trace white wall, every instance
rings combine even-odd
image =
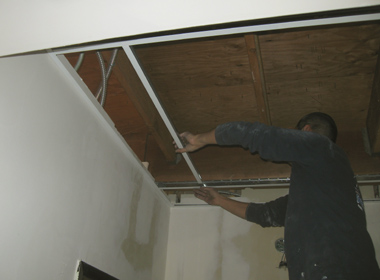
[[[0,109],[1,147],[0,170],[0,223],[0,279],[73,279],[76,262],[81,259],[121,279],[164,279],[169,219],[169,204],[158,190],[150,176],[136,159],[130,150],[83,93],[71,86],[48,55],[31,55],[0,59],[0,88],[1,96]]]
[[[43,0],[26,1],[18,0],[1,0],[0,5],[0,19],[1,33],[0,56],[69,45],[140,34],[191,27],[272,17],[350,8],[380,5],[380,0],[321,0],[317,1],[293,0],[289,1],[275,0],[246,0],[224,1],[202,0],[183,1],[165,0],[146,0],[142,1],[122,0],[99,1],[89,0],[63,0],[59,1]]]
[[[273,279],[284,280],[288,279],[288,272],[283,268],[278,268],[283,254],[275,250],[274,244],[277,239],[284,237],[284,228],[264,228],[236,217],[218,207],[208,206],[179,206],[172,208],[170,225],[166,280],[190,280],[195,279],[226,280],[237,279],[241,280],[262,279]],[[258,190],[248,190],[248,194],[251,198],[246,198],[245,201],[254,201],[258,202],[269,201],[287,193],[287,189],[262,191]]]
[[[282,228],[264,228],[236,217],[218,207],[206,206],[180,206],[172,208],[170,225],[166,280],[191,280],[195,279],[226,280],[236,279],[243,280],[269,279],[288,280],[288,271],[278,267],[282,254],[275,250],[274,244],[277,239],[284,237]],[[367,217],[368,229],[372,237],[377,255],[377,259],[380,264],[380,222],[379,217],[380,201],[365,203]],[[287,193],[286,189],[275,189],[261,190],[244,190],[245,201],[263,202],[272,200]],[[192,199],[186,198],[187,203],[192,203]]]
[[[372,238],[376,253],[376,258],[379,265],[380,265],[380,221],[379,217],[380,209],[380,201],[370,201],[365,203],[365,208],[367,220],[367,228]]]

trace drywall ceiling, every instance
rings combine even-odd
[[[264,1],[252,0],[218,1],[217,6],[214,0],[173,1],[169,0],[147,0],[143,1],[125,0],[102,1],[82,0],[49,1],[43,0],[26,1],[2,0],[0,4],[0,21],[2,28],[1,33],[0,56],[36,51],[64,46],[74,45],[122,37],[195,27],[213,25],[228,22],[237,22],[255,19],[261,19],[302,14],[323,12],[324,14],[344,9],[378,9],[379,0],[326,0],[312,1],[296,0],[288,1],[268,0]]]
[[[147,79],[154,89],[167,115],[177,132],[188,131],[195,133],[208,131],[220,123],[232,121],[259,121],[276,126],[293,128],[300,117],[310,112],[321,111],[330,114],[336,121],[339,129],[338,144],[344,148],[350,159],[355,173],[359,175],[380,174],[379,143],[379,105],[377,100],[379,93],[378,57],[380,42],[380,23],[376,22],[362,23],[234,35],[142,45],[133,48]],[[104,108],[114,122],[117,129],[134,151],[141,161],[149,162],[149,170],[157,182],[178,181],[195,181],[194,176],[185,161],[175,154],[170,135],[124,51],[120,49],[108,85],[108,93]],[[287,178],[291,169],[285,164],[267,162],[239,147],[208,147],[190,155],[193,163],[205,181],[275,178]],[[83,63],[78,72],[91,91],[96,92],[101,81],[99,65],[94,51],[86,53]],[[65,55],[71,64],[75,66],[79,53]],[[102,54],[108,62],[113,50],[103,50]],[[366,144],[367,134],[371,145]]]

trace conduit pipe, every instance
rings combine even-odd
[[[118,51],[118,50],[119,49],[115,48],[112,54],[112,56],[107,70],[106,68],[104,60],[104,59],[100,51],[97,51],[96,53],[101,69],[102,80],[100,85],[95,96],[98,101],[100,96],[101,98],[99,102],[103,108],[104,105],[107,93],[107,86],[108,80],[115,62]]]
[[[76,72],[77,70],[77,73],[79,69],[82,64],[84,57],[84,52],[80,53],[80,54],[76,64],[74,68]]]

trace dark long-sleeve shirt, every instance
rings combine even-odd
[[[219,145],[240,145],[254,153],[258,152],[263,159],[275,161],[286,161],[292,163],[292,168],[289,192],[289,196],[261,205],[249,205],[246,215],[247,219],[265,226],[278,226],[285,225],[285,250],[288,263],[290,280],[308,279],[315,280],[327,279],[364,280],[380,279],[379,267],[376,261],[372,241],[367,231],[363,202],[348,160],[343,150],[326,137],[315,133],[290,129],[283,129],[258,123],[234,122],[218,126],[215,132],[216,140]]]
[[[266,203],[250,203],[247,208],[246,213],[246,220],[256,223],[264,227],[280,227],[285,225],[286,211],[288,200],[288,195],[287,195]]]

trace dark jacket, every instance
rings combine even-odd
[[[285,225],[285,251],[288,264],[290,280],[308,279],[315,280],[327,279],[364,280],[380,279],[380,274],[372,242],[366,228],[366,222],[363,203],[354,175],[344,151],[326,137],[315,133],[269,126],[260,123],[234,122],[218,126],[215,133],[218,145],[240,145],[254,153],[259,153],[262,158],[273,161],[285,161],[291,163],[292,167],[289,192],[288,196],[269,203],[249,206],[246,215],[247,219],[263,226],[280,226]]]

